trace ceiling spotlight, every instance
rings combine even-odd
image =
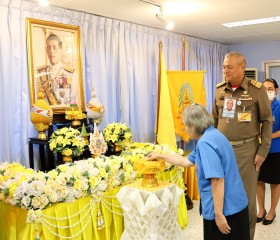
[[[38,0],[38,1],[41,6],[45,6],[49,5],[49,0]]]
[[[164,27],[169,30],[173,28],[174,27],[174,23],[172,21],[168,21],[167,19],[163,17],[161,13],[157,13],[159,14],[156,14],[156,18],[162,23],[166,26]]]

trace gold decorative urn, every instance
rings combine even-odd
[[[103,104],[101,102],[96,96],[96,95],[94,88],[91,93],[91,97],[92,97],[88,103],[86,109],[87,113],[87,117],[92,120],[93,125],[95,122],[98,126],[101,123],[103,118],[105,109]]]
[[[153,160],[149,161],[145,159],[140,159],[135,162],[134,165],[135,170],[140,174],[143,174],[142,186],[145,187],[149,188],[152,187],[156,187],[159,185],[157,180],[155,177],[156,174],[165,170],[165,161],[161,160],[162,159]]]
[[[38,99],[35,103],[31,108],[30,117],[31,121],[34,125],[35,128],[38,132],[38,138],[41,139],[46,140],[47,138],[45,131],[46,133],[46,131],[52,123],[53,113],[51,108],[48,103],[44,100],[44,95],[42,92],[38,92]]]

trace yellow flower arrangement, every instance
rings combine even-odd
[[[50,149],[55,153],[60,152],[64,155],[69,156],[78,156],[82,154],[83,153],[85,144],[84,139],[81,135],[80,131],[76,129],[69,127],[63,127],[65,128],[57,129],[51,136],[49,142]]]
[[[130,128],[124,123],[125,124],[119,123],[111,123],[113,124],[108,124],[103,131],[103,135],[106,142],[111,145],[113,144],[117,144],[122,146],[125,147],[129,146],[132,142],[132,132]]]

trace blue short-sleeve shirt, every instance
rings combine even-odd
[[[271,104],[272,113],[273,119],[273,126],[272,131],[273,133],[279,131],[280,129],[280,101],[275,98]],[[280,138],[273,138],[271,144],[269,153],[276,153],[280,152]]]
[[[212,195],[211,178],[223,178],[225,187],[224,196],[224,205],[223,212],[225,216],[231,215],[239,212],[245,208],[248,204],[247,196],[239,173],[233,148],[225,136],[218,130],[211,126],[210,126],[199,139],[195,148],[187,158],[196,165],[196,172],[197,174],[199,191],[201,199],[202,215],[204,219],[211,220],[215,219],[213,199]]]

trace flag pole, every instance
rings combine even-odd
[[[183,36],[182,43],[182,70],[185,70],[185,44],[186,42],[184,37]]]
[[[159,47],[159,56],[158,73],[158,90],[157,107],[156,124],[156,144],[158,144],[158,138],[157,140],[158,132],[159,115],[160,103],[160,97],[161,81],[161,57],[162,53],[161,55],[162,49],[162,43],[160,40]]]
[[[182,70],[185,70],[185,42],[186,42],[184,37],[183,36],[182,43]],[[184,149],[184,142],[185,141],[181,140],[181,149],[185,150]]]
[[[185,48],[186,42],[184,37],[183,36],[182,45],[182,69],[184,72],[185,68]],[[190,197],[188,196],[187,191],[186,189],[185,192],[185,197],[188,211],[189,210],[193,208],[193,203]],[[187,189],[187,180],[186,178],[187,168],[184,168],[183,178],[184,180],[184,184],[186,187]],[[181,140],[181,149],[185,150],[184,145],[185,147],[184,142],[185,141]]]

